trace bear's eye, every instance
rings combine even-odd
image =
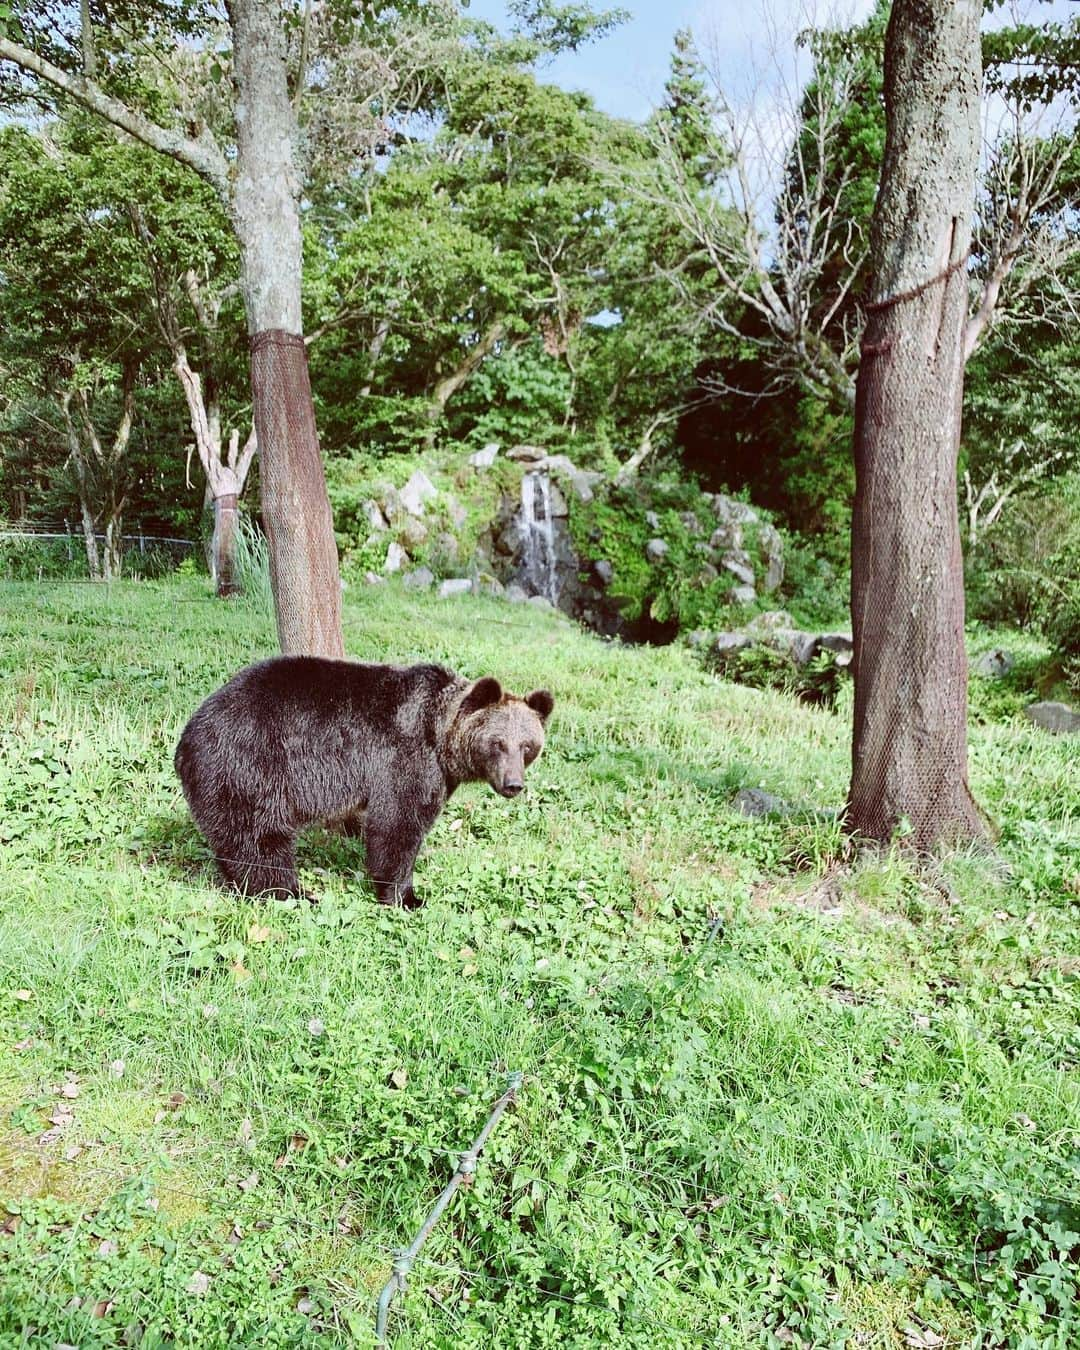
[[[532,743],[528,743],[523,746],[523,752],[524,758],[527,763],[532,761],[536,756],[538,752],[538,747]]]
[[[508,753],[508,745],[506,741],[501,739],[496,742],[496,748],[500,754],[504,754]]]

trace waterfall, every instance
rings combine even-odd
[[[557,602],[559,590],[556,573],[556,550],[551,495],[551,480],[544,472],[528,472],[522,478],[521,514],[522,558],[520,573],[524,587],[529,593],[542,595],[553,604]]]

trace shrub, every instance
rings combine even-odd
[[[1013,501],[968,554],[966,565],[969,616],[990,623],[1014,624],[1025,628],[1056,613],[1061,579],[1070,574],[1061,572],[1062,559],[1071,553],[1074,559],[1080,555],[1080,476],[1072,475],[1057,480],[1045,491],[1022,495]]]

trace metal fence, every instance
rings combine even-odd
[[[64,522],[0,528],[0,578],[10,580],[36,580],[85,577],[89,574],[84,533]],[[172,570],[188,557],[201,560],[201,547],[196,541],[140,531],[121,535],[123,553],[122,572],[127,575],[160,575]],[[104,547],[105,535],[98,533],[95,537],[100,547]]]

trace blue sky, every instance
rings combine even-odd
[[[575,53],[567,54],[545,66],[542,78],[552,83],[589,92],[606,113],[641,121],[658,101],[667,75],[674,35],[680,27],[689,27],[713,54],[726,91],[737,97],[750,83],[755,87],[754,100],[767,102],[776,95],[766,74],[765,85],[750,76],[770,69],[775,61],[790,68],[793,36],[816,18],[851,22],[865,17],[872,9],[872,0],[594,0],[595,9],[618,5],[631,13],[631,19],[608,36]],[[1023,16],[1036,23],[1073,18],[1079,6],[1066,0],[1035,5],[1029,0],[1018,0]],[[469,13],[506,29],[506,0],[470,0]],[[988,17],[990,22],[1011,21],[1010,5]]]
[[[623,0],[622,7],[632,12],[632,18],[608,36],[578,52],[561,56],[544,68],[543,77],[547,82],[588,91],[605,112],[635,120],[644,119],[659,96],[667,75],[674,34],[679,27],[694,26],[703,8],[698,0]],[[505,28],[506,7],[502,0],[470,0],[469,14]]]

